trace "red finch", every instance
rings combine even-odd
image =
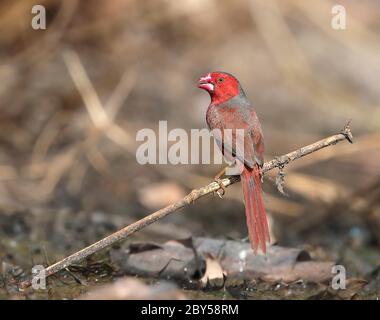
[[[223,72],[211,72],[199,79],[198,83],[198,87],[205,90],[210,94],[211,102],[207,109],[206,120],[210,130],[218,129],[221,135],[213,135],[226,160],[235,160],[238,167],[239,167],[245,206],[246,219],[250,243],[254,253],[260,247],[263,253],[266,253],[266,242],[270,242],[267,220],[262,198],[260,168],[263,164],[264,148],[263,135],[260,123],[254,109],[248,100],[238,80],[230,74]],[[221,174],[214,178],[224,191],[220,178]],[[232,139],[228,142],[226,138],[228,128]],[[243,132],[243,134],[238,135],[238,131]]]

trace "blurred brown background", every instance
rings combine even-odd
[[[36,0],[4,1],[0,3],[0,212],[0,251],[28,261],[31,248],[45,246],[49,255],[53,258],[81,247],[181,197],[189,191],[210,181],[220,167],[213,165],[141,166],[135,161],[136,133],[141,128],[158,129],[158,120],[168,120],[169,128],[206,128],[205,113],[210,98],[195,86],[200,75],[213,70],[228,71],[238,78],[256,108],[262,124],[266,141],[266,160],[338,132],[350,118],[355,142],[352,146],[345,142],[300,160],[286,168],[286,198],[278,193],[273,182],[274,176],[268,176],[264,185],[266,207],[270,213],[274,236],[281,245],[324,247],[335,258],[345,250],[378,248],[380,219],[380,89],[379,3],[375,1],[340,1],[347,11],[347,30],[334,30],[331,26],[333,1],[286,1],[265,0],[243,1],[192,0],[172,1],[151,0],[77,1],[38,1],[47,8],[47,30],[33,30],[31,9]],[[241,238],[246,234],[243,207],[240,197],[240,184],[228,189],[226,198],[208,197],[133,237],[153,240],[179,238],[195,235]],[[371,271],[372,262],[354,259],[358,272]]]

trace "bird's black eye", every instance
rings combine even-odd
[[[220,83],[224,81],[224,78],[221,77],[217,79],[217,82]]]

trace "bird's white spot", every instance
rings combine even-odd
[[[212,80],[211,74],[209,72],[207,75],[200,78],[199,81],[206,82]]]
[[[244,271],[246,264],[247,251],[246,250],[242,250],[241,252],[240,250],[238,257],[239,255],[239,271],[242,272]]]

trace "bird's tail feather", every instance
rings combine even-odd
[[[260,172],[259,166],[255,165],[253,169],[245,167],[241,175],[241,181],[245,205],[245,209],[248,233],[251,246],[255,253],[256,253],[259,246],[263,253],[266,253],[266,242],[270,242],[270,238],[268,226],[265,209],[263,203],[262,196]]]

